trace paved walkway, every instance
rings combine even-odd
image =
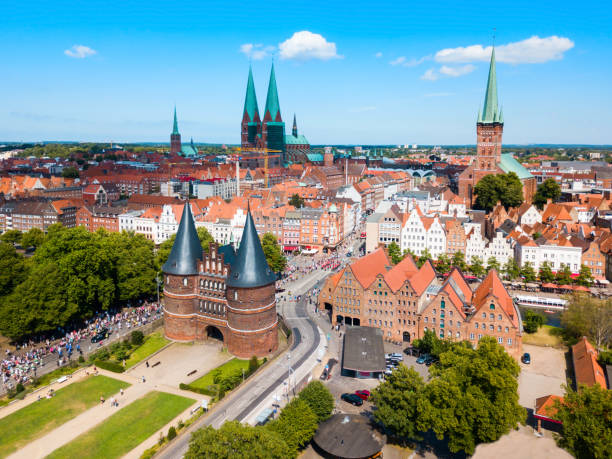
[[[185,391],[163,384],[156,384],[151,378],[144,383],[136,376],[128,373],[124,374],[113,373],[105,370],[99,370],[100,374],[116,379],[128,382],[133,385],[124,390],[123,396],[115,393],[114,397],[119,401],[119,408],[110,406],[110,400],[113,396],[108,397],[106,402],[93,407],[45,435],[35,440],[9,457],[27,459],[44,457],[52,452],[95,426],[122,408],[151,391],[159,391],[171,393],[194,399],[194,404],[190,409],[197,403],[192,392]]]

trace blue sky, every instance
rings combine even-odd
[[[281,112],[289,128],[295,111],[300,130],[314,144],[337,143],[366,144],[443,144],[474,143],[477,111],[482,104],[488,68],[488,57],[494,27],[498,59],[498,86],[505,119],[504,143],[569,143],[612,144],[612,34],[612,7],[609,2],[529,1],[317,2],[264,2],[96,1],[25,1],[0,3],[0,140],[167,141],[172,125],[172,109],[176,102],[180,128],[184,141],[237,143],[249,62],[252,61],[258,101],[263,112],[271,62],[274,54]]]

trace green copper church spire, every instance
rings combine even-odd
[[[258,115],[258,107],[253,78],[251,65],[249,71],[245,101],[243,115],[245,111],[250,117],[250,121],[254,121],[256,113]]]
[[[277,114],[280,119],[280,109],[278,97],[276,81],[275,77],[274,64],[272,64],[268,89],[265,109],[264,114],[264,118],[269,111],[272,122],[273,121],[277,121]]]
[[[484,104],[482,113],[478,122],[485,123],[499,123],[500,115],[498,108],[498,100],[496,76],[495,51],[493,47],[491,55],[490,66]]]
[[[176,105],[174,108],[174,119],[172,135],[179,135],[178,125],[177,118],[176,109]]]

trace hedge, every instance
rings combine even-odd
[[[107,361],[95,360],[94,363],[97,367],[110,371],[117,373],[122,373],[126,370],[125,369],[121,364],[109,361]]]

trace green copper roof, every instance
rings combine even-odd
[[[258,107],[255,90],[251,67],[249,67],[249,73],[246,92],[244,109],[243,113],[247,112],[252,122],[255,118],[255,114],[258,114]]]
[[[172,135],[179,135],[178,124],[177,120],[176,107],[174,109],[174,119]]]
[[[501,160],[498,166],[506,173],[511,172],[515,172],[520,179],[525,179],[533,177],[527,169],[515,159],[511,153],[501,154]]]
[[[277,89],[276,81],[275,77],[274,64],[272,64],[268,89],[265,109],[264,114],[264,118],[269,111],[272,122],[273,121],[276,121],[278,115],[280,119],[280,108]]]
[[[300,134],[296,136],[292,135],[285,135],[285,144],[308,145],[309,143],[305,136]]]
[[[498,107],[498,100],[496,76],[495,51],[493,47],[491,56],[487,87],[483,109],[482,113],[479,117],[479,123],[500,123],[500,115]]]
[[[324,159],[322,154],[318,153],[311,153],[306,155],[309,161],[314,162],[323,162]]]

